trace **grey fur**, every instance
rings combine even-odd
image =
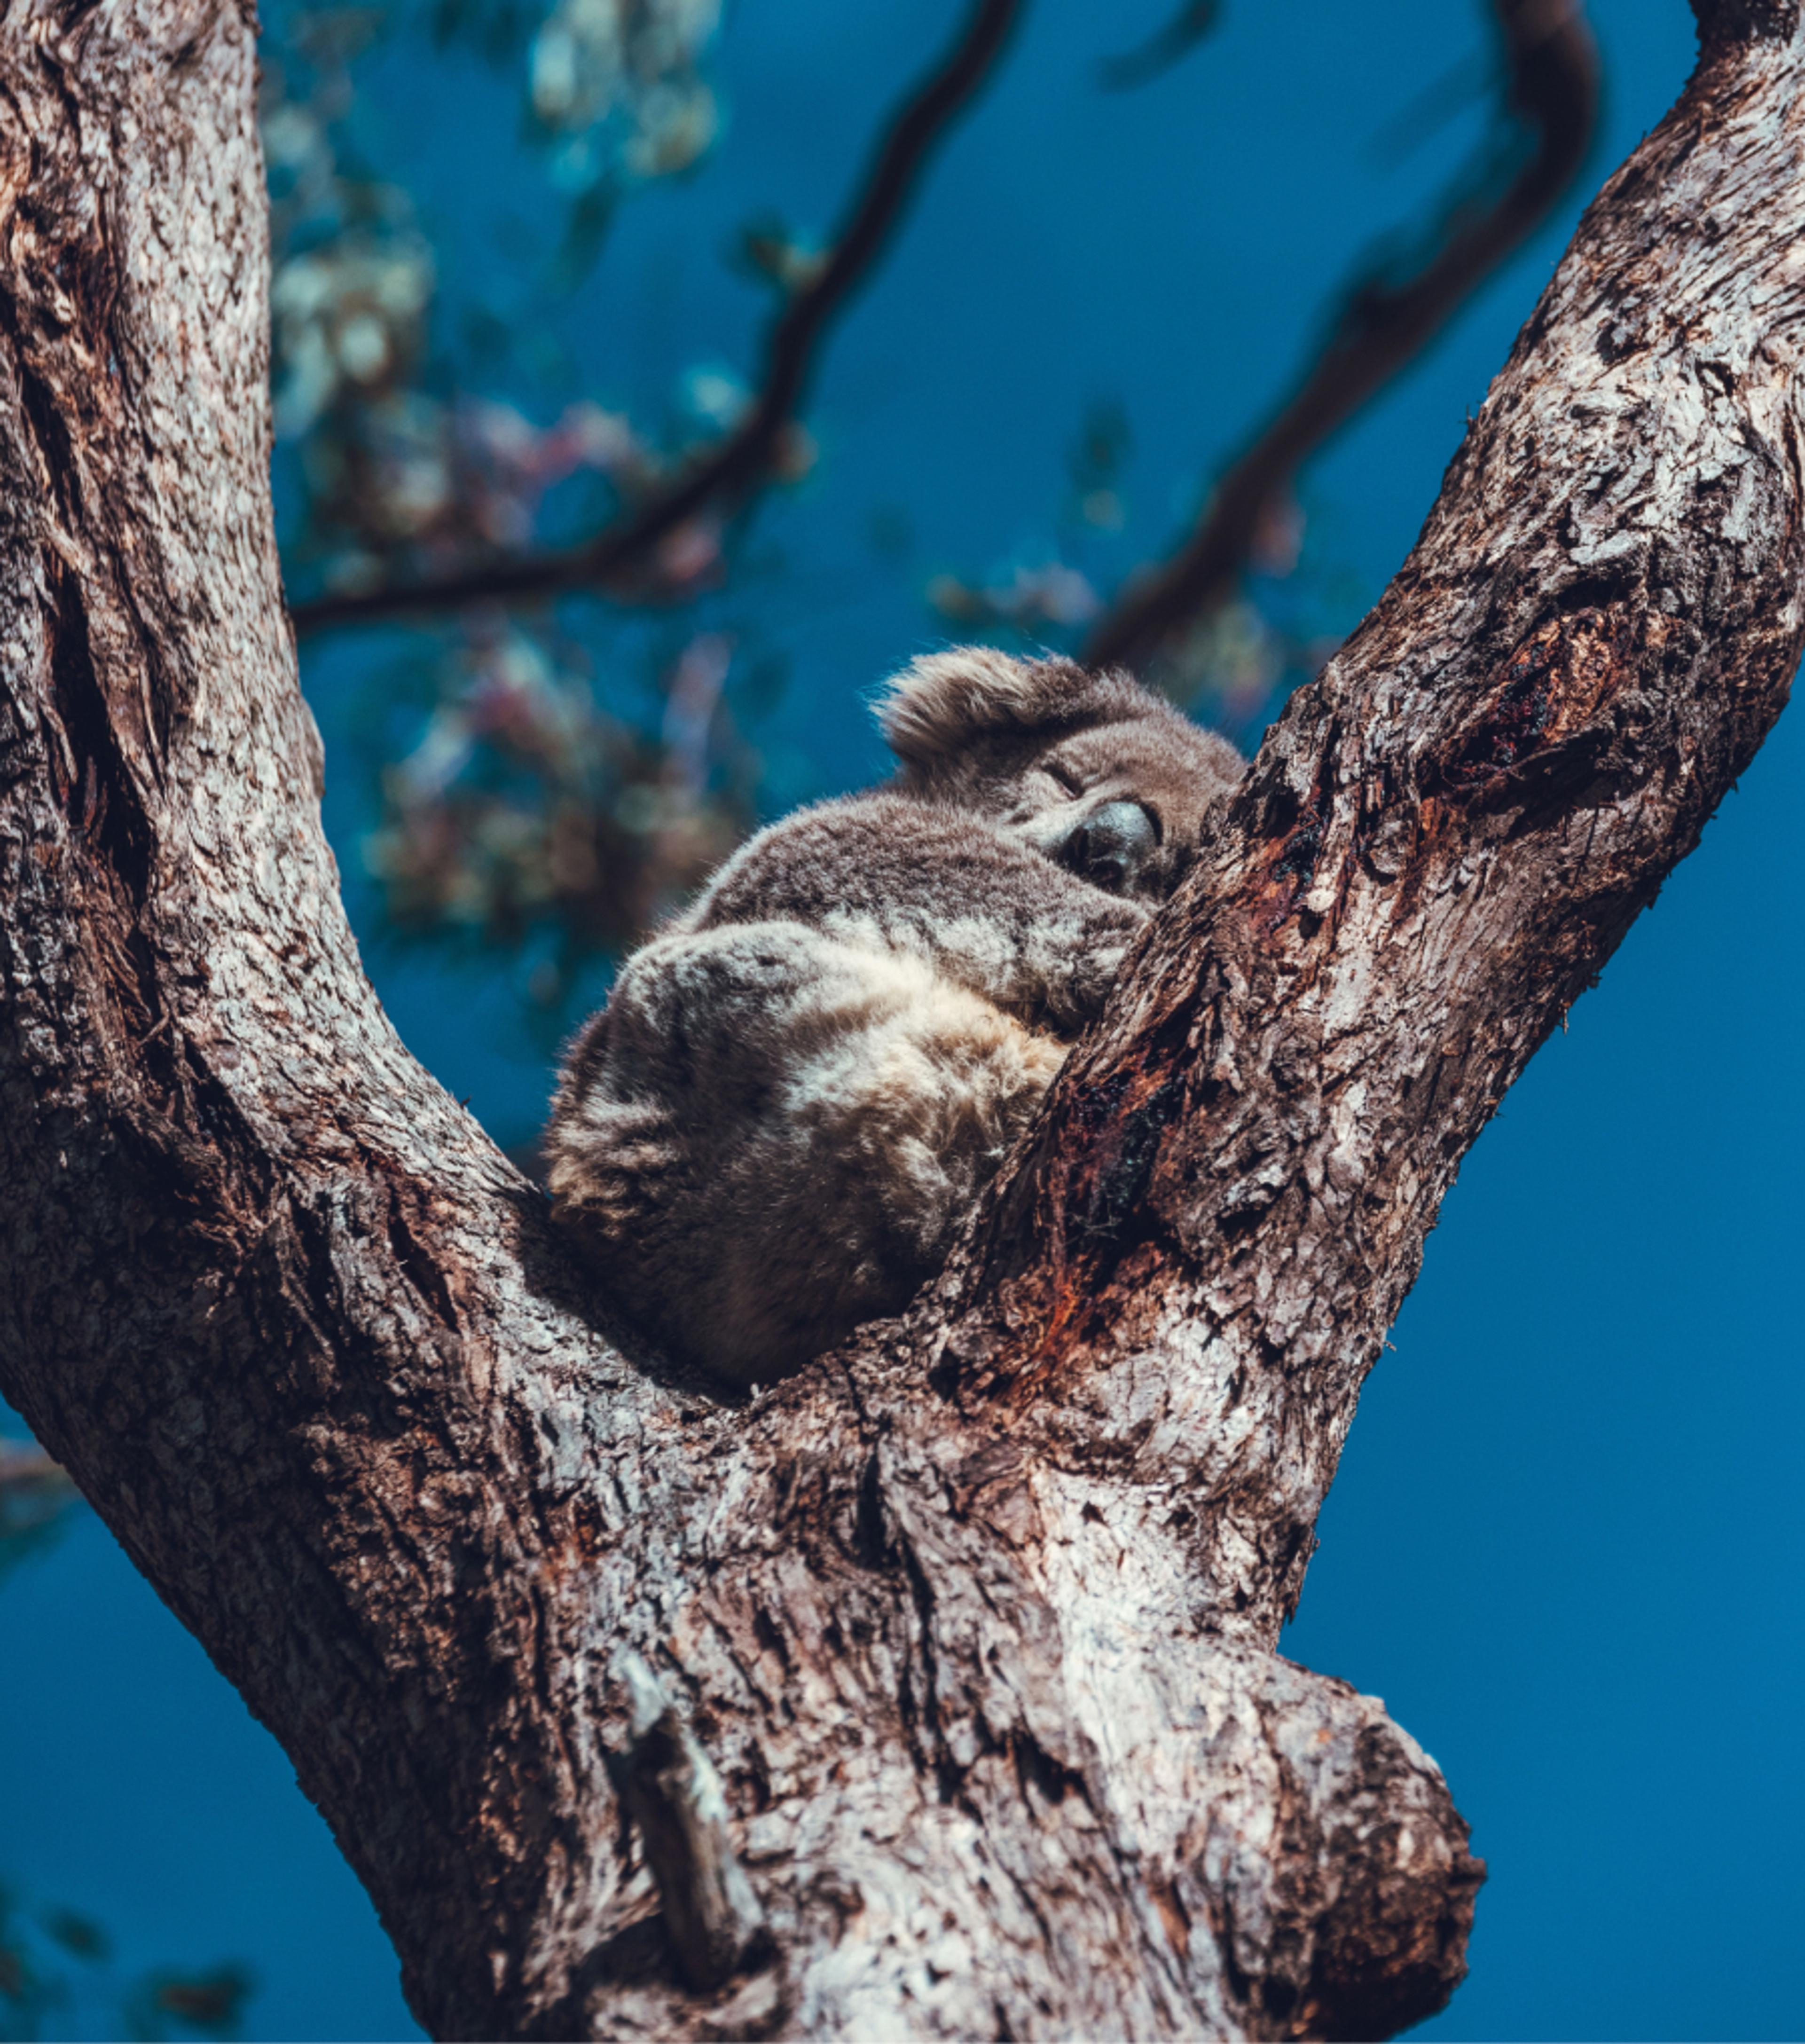
[[[879,717],[902,767],[885,787],[806,809],[759,833],[724,866],[693,906],[626,962],[607,1005],[578,1033],[566,1060],[545,1140],[555,1208],[594,1250],[621,1302],[675,1354],[736,1381],[769,1381],[831,1344],[862,1320],[896,1311],[944,1259],[955,1227],[1033,1112],[1081,1028],[1097,1012],[1150,908],[1171,892],[1193,857],[1210,805],[1240,778],[1239,755],[1126,677],[969,647],[919,659],[893,680]]]

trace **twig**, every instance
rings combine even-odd
[[[1021,12],[1025,0],[977,0],[954,48],[899,110],[878,149],[842,232],[816,276],[793,295],[770,335],[760,393],[739,426],[682,474],[620,521],[580,546],[487,563],[397,586],[326,597],[296,607],[292,617],[299,636],[329,626],[547,596],[574,588],[605,586],[646,559],[668,535],[706,508],[738,509],[768,476],[805,390],[819,343],[832,319],[867,275],[900,218],[931,148],[985,79]]]
[[[1222,0],[1187,0],[1187,3],[1146,42],[1131,51],[1105,60],[1098,66],[1099,83],[1105,90],[1131,90],[1150,82],[1177,65],[1195,45],[1215,29],[1220,19]]]
[[[1535,135],[1534,152],[1493,206],[1476,214],[1458,194],[1445,209],[1435,250],[1415,274],[1396,283],[1369,279],[1350,289],[1327,343],[1296,391],[1224,475],[1191,537],[1161,566],[1135,578],[1094,627],[1082,655],[1089,663],[1146,666],[1185,626],[1228,594],[1250,557],[1264,514],[1286,489],[1303,461],[1418,354],[1479,283],[1546,217],[1582,163],[1594,133],[1600,84],[1596,50],[1577,0],[1493,0],[1507,45],[1508,106]]]

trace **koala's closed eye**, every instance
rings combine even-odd
[[[861,1320],[897,1311],[943,1262],[960,1222],[1034,1111],[1077,1034],[1097,1013],[1154,906],[1177,886],[1213,801],[1240,776],[1239,755],[1127,677],[970,647],[920,659],[896,679],[880,716],[900,770],[886,787],[801,812],[759,834],[723,868],[692,909],[624,965],[607,1007],[586,1024],[568,1053],[545,1140],[555,1212],[594,1254],[620,1304],[676,1354],[738,1381],[768,1381],[833,1343]]]

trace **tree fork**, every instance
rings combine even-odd
[[[1705,56],[1682,101],[1596,202],[1458,454],[1416,551],[1336,663],[1295,697],[941,1282],[910,1313],[741,1405],[672,1373],[607,1319],[528,1185],[400,1047],[362,975],[317,820],[317,740],[298,692],[270,523],[263,205],[248,16],[209,0],[13,0],[0,34],[0,1385],[284,1746],[382,1911],[421,2021],[444,2035],[1378,2035],[1431,2013],[1459,1979],[1478,1869],[1438,1772],[1374,1702],[1273,1654],[1356,1398],[1459,1159],[1510,1082],[1684,852],[1777,714],[1800,651],[1803,34],[1796,3],[1700,6]],[[615,1785],[675,1827],[655,1873]],[[696,1883],[688,1969],[659,1884]],[[669,1714],[647,1746],[646,1671]]]

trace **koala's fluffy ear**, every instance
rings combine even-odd
[[[974,645],[919,657],[886,684],[886,694],[878,707],[880,727],[890,748],[904,763],[925,770],[966,751],[973,739],[984,733],[1079,723],[1097,713],[1110,683],[1065,659],[1023,661],[993,648]]]

